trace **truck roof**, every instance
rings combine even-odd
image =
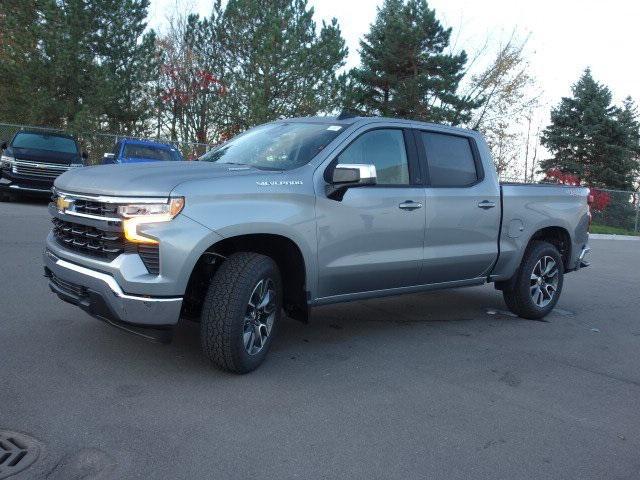
[[[363,125],[372,123],[387,122],[402,123],[417,128],[434,128],[438,130],[445,130],[455,132],[478,135],[478,131],[461,127],[447,125],[399,118],[376,116],[356,116],[341,119],[335,116],[313,116],[309,117],[301,117],[287,118],[274,121],[277,122],[290,122],[294,121],[299,122],[319,123],[337,125],[347,126],[359,123]]]

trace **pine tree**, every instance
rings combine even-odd
[[[224,45],[229,90],[225,98],[225,122],[230,131],[236,131],[280,117],[304,116],[332,110],[337,107],[337,96],[338,82],[336,72],[344,63],[348,51],[335,18],[327,25],[324,21],[318,33],[313,19],[314,9],[307,6],[307,0],[229,0],[224,12],[222,41]]]
[[[456,124],[469,120],[471,109],[479,107],[479,102],[457,94],[458,87],[464,73],[467,56],[464,50],[457,54],[445,53],[450,44],[451,28],[445,29],[436,18],[435,10],[429,8],[426,0],[386,0],[378,10],[376,19],[370,31],[360,43],[361,66],[352,70],[345,101],[346,106],[366,114],[411,118],[420,120]]]
[[[44,30],[41,15],[49,0],[2,0],[0,11],[0,99],[0,118],[5,122],[40,125],[48,120],[42,116],[42,109],[51,101],[47,91],[43,88],[47,73],[44,68],[42,52],[38,45]]]
[[[151,112],[150,95],[147,91],[153,72],[154,32],[145,33],[148,0],[27,0],[3,0],[2,31],[2,47],[0,51],[0,95],[10,100],[0,108],[3,119],[18,123],[43,125],[79,131],[87,131],[102,128],[128,132],[141,131],[141,126]]]
[[[586,184],[597,187],[627,190],[633,187],[635,170],[632,151],[630,147],[630,127],[628,118],[629,112],[612,105],[612,95],[609,89],[594,80],[588,68],[572,88],[573,97],[564,97],[551,113],[551,124],[543,132],[541,141],[554,156],[541,162],[541,168],[545,173],[553,170],[576,175]]]
[[[634,181],[634,185],[636,189],[640,187],[640,117],[637,106],[632,98],[628,95],[623,102],[622,108],[619,112],[617,117],[618,121],[622,126],[626,133],[625,137],[626,139],[625,145],[628,155],[629,168]]]
[[[61,2],[50,0],[45,3],[41,13],[42,25],[39,41],[43,59],[43,68],[47,73],[42,80],[42,87],[49,96],[49,103],[43,107],[41,114],[47,125],[58,126],[77,131],[97,129],[100,108],[96,96],[100,84],[102,80],[99,69],[95,61],[96,44],[100,20],[94,3],[81,0],[68,0]]]
[[[94,0],[90,2],[95,6],[95,15],[99,19],[95,47],[96,60],[99,66],[99,88],[95,99],[99,113],[106,122],[107,130],[132,134],[145,134],[145,125],[152,113],[153,93],[151,89],[151,83],[157,71],[155,64],[155,32],[145,32],[149,0]]]

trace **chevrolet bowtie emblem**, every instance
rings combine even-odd
[[[57,207],[60,212],[64,212],[71,204],[71,201],[66,199],[65,197],[60,196],[59,198],[58,196],[56,203]]]

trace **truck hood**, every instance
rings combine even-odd
[[[244,166],[203,162],[152,162],[154,163],[121,164],[85,167],[68,171],[57,178],[54,184],[55,188],[70,193],[77,193],[118,196],[163,197],[168,196],[178,184],[191,180],[200,180],[210,178],[239,176],[260,173],[256,169]]]

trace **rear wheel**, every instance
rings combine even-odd
[[[280,274],[277,266],[271,257],[249,252],[243,252],[230,255],[216,272],[211,280],[202,309],[200,334],[203,353],[221,369],[237,373],[246,373],[255,369],[262,363],[269,349],[281,316],[282,306],[282,287]]]
[[[527,249],[520,266],[509,288],[503,289],[503,295],[509,310],[521,317],[529,319],[540,319],[547,315],[556,304],[562,291],[564,270],[562,258],[556,247],[548,242],[535,241]]]

